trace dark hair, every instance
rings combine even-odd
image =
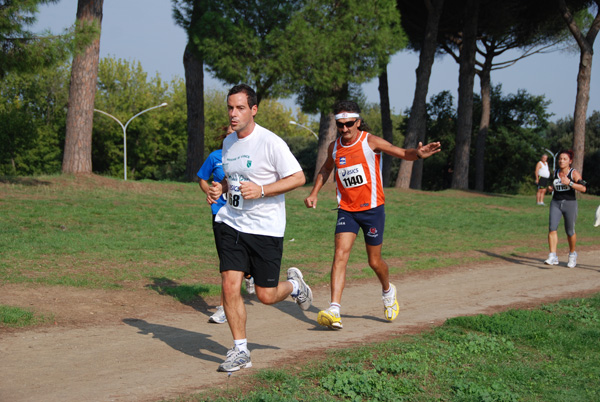
[[[216,137],[216,138],[222,146],[222,144],[224,140],[227,136],[228,135],[227,130],[228,132],[229,125],[225,125],[218,128],[218,133]]]
[[[574,157],[574,152],[571,150],[561,150],[558,155],[564,154],[568,155],[570,160],[573,161]]]
[[[344,100],[346,101],[338,101],[334,106],[333,110],[334,114],[338,114],[343,111],[347,112],[356,113],[360,115],[361,111],[359,106],[355,101],[350,101]],[[370,131],[370,128],[362,117],[360,117],[360,123],[358,129],[364,131]]]
[[[227,98],[232,95],[240,93],[246,93],[247,97],[248,106],[251,108],[258,103],[257,99],[257,95],[255,91],[249,86],[245,84],[240,84],[231,88],[228,93]]]
[[[352,101],[340,101],[335,104],[333,109],[334,113],[334,114],[338,114],[343,111],[349,112],[356,113],[360,114],[361,112],[360,108],[356,102]]]

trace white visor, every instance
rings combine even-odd
[[[360,118],[360,115],[356,113],[341,113],[335,115],[335,120],[337,120],[349,118]]]

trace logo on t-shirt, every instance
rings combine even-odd
[[[340,165],[345,165],[346,163],[346,158],[344,157],[340,157],[339,161]]]
[[[253,161],[249,160],[247,162],[247,168],[250,168],[252,163],[252,162]]]

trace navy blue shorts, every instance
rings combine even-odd
[[[217,248],[220,261],[220,272],[232,270],[244,272],[254,277],[256,285],[267,288],[270,287],[277,287],[279,282],[280,270],[283,248],[283,237],[276,237],[261,235],[250,234],[237,231],[226,224],[218,222],[214,225],[215,239],[221,244]]]
[[[357,234],[360,227],[363,232],[365,243],[369,245],[376,246],[382,244],[385,224],[385,212],[384,205],[379,206],[369,210],[357,212],[349,212],[338,208],[338,216],[335,233],[351,232]]]

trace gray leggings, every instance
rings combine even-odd
[[[577,200],[552,200],[550,204],[549,223],[549,232],[557,231],[561,216],[564,216],[564,225],[566,233],[569,237],[575,235],[575,223],[578,212],[578,207]]]

